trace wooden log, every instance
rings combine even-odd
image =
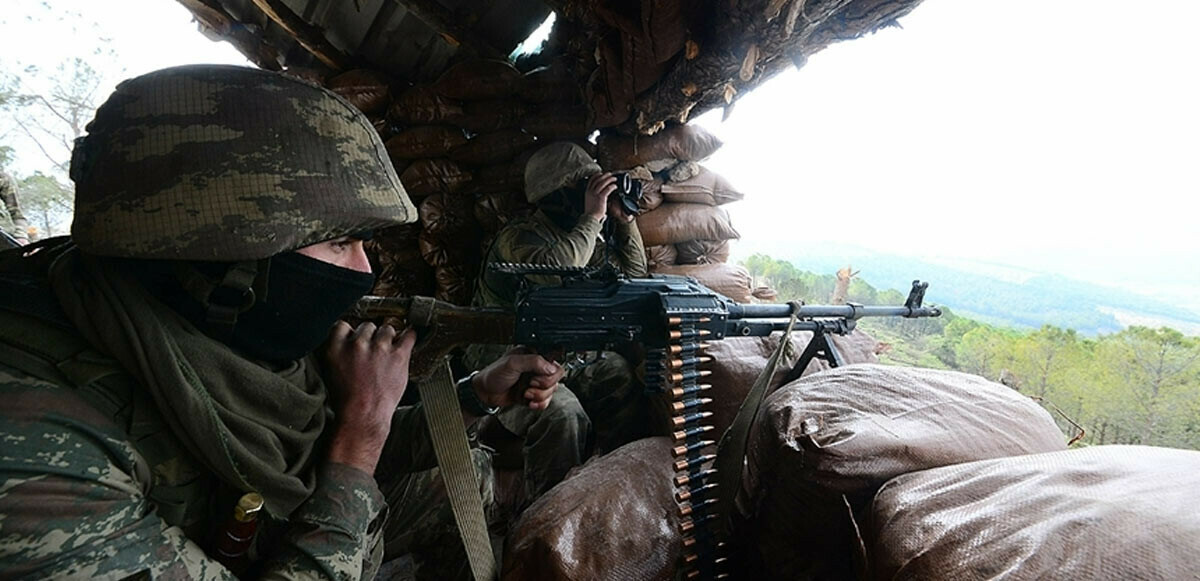
[[[331,44],[324,36],[323,30],[310,24],[297,15],[280,0],[252,0],[253,4],[257,7],[270,19],[281,27],[296,40],[298,44],[315,56],[319,60],[336,71],[341,71],[352,68],[353,60],[339,49]]]

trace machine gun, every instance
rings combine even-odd
[[[556,276],[562,279],[561,285],[533,286],[523,283],[513,310],[460,307],[425,297],[397,298],[363,297],[350,315],[362,319],[396,318],[418,329],[419,340],[413,352],[410,375],[422,378],[454,348],[471,344],[522,344],[546,353],[608,350],[625,343],[639,343],[647,350],[645,382],[648,391],[670,393],[676,474],[675,483],[690,573],[703,578],[719,577],[718,541],[703,524],[716,520],[717,486],[712,426],[705,422],[713,414],[703,409],[711,400],[703,395],[711,386],[702,382],[711,372],[700,367],[711,360],[703,354],[709,343],[730,337],[763,336],[788,329],[812,331],[813,338],[785,380],[797,379],[815,356],[836,367],[844,363],[829,335],[850,333],[862,317],[938,317],[939,308],[922,306],[927,283],[915,281],[904,306],[765,304],[739,304],[686,276],[656,275],[646,278],[626,278],[610,267],[597,269],[499,263],[492,270],[516,276]]]

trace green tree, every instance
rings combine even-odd
[[[1118,333],[1103,343],[1103,357],[1108,362],[1113,377],[1118,380],[1132,404],[1125,412],[1136,420],[1137,442],[1149,445],[1185,445],[1189,436],[1188,427],[1196,423],[1196,401],[1200,396],[1200,342],[1172,329],[1166,328],[1153,329],[1135,326]]]
[[[31,223],[39,227],[38,237],[48,237],[67,233],[72,215],[74,202],[74,194],[72,188],[60,182],[57,178],[36,171],[34,175],[20,180],[21,205]]]

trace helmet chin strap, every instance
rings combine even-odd
[[[176,262],[175,275],[183,289],[195,300],[205,308],[205,322],[209,331],[223,338],[231,337],[239,316],[267,297],[270,262],[269,258],[256,261],[242,261],[234,263],[226,269],[219,281],[215,281],[193,264],[186,262]]]

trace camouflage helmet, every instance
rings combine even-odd
[[[602,172],[601,168],[581,146],[569,142],[556,142],[541,148],[530,157],[525,167],[525,182],[527,199],[531,203],[535,203],[556,190],[573,184],[580,180]]]
[[[71,233],[79,248],[95,255],[131,258],[215,261],[256,260],[347,234],[416,221],[417,212],[405,192],[371,123],[344,99],[311,83],[276,73],[236,66],[198,65],[165,69],[124,81],[97,111],[85,137],[77,139],[70,172],[76,184],[75,216]]]

